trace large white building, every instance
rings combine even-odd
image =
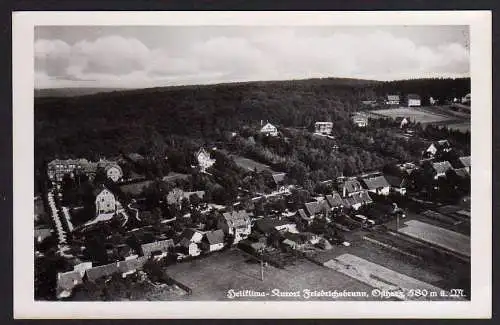
[[[315,133],[326,134],[331,134],[333,127],[333,123],[331,122],[316,122],[315,125]]]
[[[112,214],[116,213],[117,209],[117,203],[116,199],[114,195],[110,190],[103,186],[101,186],[94,191],[95,198],[96,216],[99,216],[103,214]]]
[[[417,107],[421,106],[421,99],[419,95],[415,94],[408,94],[407,97],[407,106],[410,107]]]
[[[214,165],[216,160],[211,158],[210,153],[203,148],[200,148],[195,155],[199,166],[201,171],[203,172],[207,169]]]
[[[278,135],[278,131],[276,127],[270,123],[268,122],[261,128],[260,133],[263,134],[267,136],[276,136]]]

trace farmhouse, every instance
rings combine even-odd
[[[399,95],[389,94],[388,96],[387,94],[386,104],[389,105],[399,105],[400,103],[400,97]]]
[[[440,177],[445,177],[447,171],[453,169],[452,165],[447,161],[443,161],[441,162],[436,162],[432,163],[432,172],[434,176],[434,179],[438,179]]]
[[[407,180],[408,179],[397,176],[387,175],[389,176],[385,176],[386,179],[390,186],[390,191],[401,194],[401,195],[405,195],[408,184]]]
[[[417,94],[408,94],[406,97],[406,103],[408,107],[416,107],[421,106],[421,99],[419,95]]]
[[[342,197],[347,197],[367,191],[361,186],[361,185],[357,179],[355,178],[350,178],[339,182],[339,192],[342,193]]]
[[[265,135],[266,136],[276,136],[278,135],[278,131],[276,127],[270,123],[268,122],[260,129],[260,133]]]
[[[294,230],[296,225],[292,222],[283,219],[275,218],[263,218],[255,221],[255,229],[263,234],[267,235],[274,231],[285,231]]]
[[[123,172],[120,166],[116,163],[112,161],[104,160],[101,159],[96,165],[97,168],[101,168],[105,171],[106,177],[113,181],[114,182],[118,182],[123,176]]]
[[[117,209],[117,201],[113,193],[103,185],[99,185],[93,192],[95,197],[96,217],[105,214],[112,214],[116,213]]]
[[[116,273],[120,272],[120,270],[118,266],[118,263],[113,263],[104,265],[100,266],[97,266],[90,268],[86,270],[86,279],[89,281],[94,282],[100,278],[110,276]]]
[[[395,122],[396,120],[396,123],[400,125],[398,126],[402,129],[406,127],[409,123],[409,119],[408,119],[405,117],[396,117]]]
[[[195,229],[194,229],[189,228],[185,229],[181,235],[181,238],[189,240],[191,242],[198,243],[196,244],[201,243],[201,242],[203,238],[203,234]]]
[[[224,232],[220,229],[213,231],[206,232],[204,236],[201,244],[204,251],[212,252],[220,250],[224,247]]]
[[[343,207],[343,201],[339,193],[335,191],[333,191],[332,194],[327,195],[325,196],[326,200],[329,205],[331,210],[335,210],[340,209]]]
[[[83,284],[83,279],[81,273],[78,271],[74,270],[68,272],[58,273],[57,276],[56,294],[58,299],[66,298],[70,296],[74,287],[78,285]]]
[[[174,247],[174,243],[172,239],[165,239],[167,240],[157,241],[153,242],[144,244],[141,245],[141,251],[143,256],[148,257],[160,253],[160,254],[172,252],[172,251]]]
[[[364,178],[363,177],[362,181],[366,189],[370,192],[380,195],[387,195],[389,194],[390,186],[384,176],[380,175],[377,176]]]
[[[251,232],[251,222],[249,214],[244,210],[239,211],[225,212],[219,217],[218,224],[218,228],[223,230],[225,234],[234,236],[234,243],[237,243],[241,240],[246,238]]]
[[[34,229],[34,238],[36,239],[37,243],[41,243],[42,242],[46,239],[50,237],[52,235],[52,231],[50,228],[42,227],[38,227]]]
[[[315,133],[324,134],[331,134],[333,127],[333,123],[331,122],[316,122],[315,125]]]
[[[366,127],[368,124],[368,117],[364,115],[358,114],[356,114],[352,116],[352,122],[358,127]]]
[[[205,148],[200,148],[195,154],[197,161],[201,171],[204,172],[209,168],[215,164],[215,159],[212,159],[209,152],[204,149]]]
[[[439,140],[439,141],[431,143],[427,149],[425,150],[423,154],[424,158],[435,158],[440,156],[451,151],[452,149],[451,144],[447,141],[449,140]]]
[[[142,268],[148,259],[148,257],[144,256],[143,257],[139,257],[137,255],[126,258],[125,260],[117,262],[118,270],[122,273],[122,277],[124,278],[131,274],[135,273],[138,269]]]
[[[470,173],[470,169],[471,165],[470,156],[465,156],[463,157],[459,157],[458,160],[459,164],[459,168],[463,168],[469,173]]]
[[[343,199],[343,206],[347,208],[351,208],[355,210],[358,210],[361,206],[366,205],[373,203],[373,202],[367,191],[362,191],[364,192],[358,192],[350,196]]]

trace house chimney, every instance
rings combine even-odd
[[[261,120],[260,122],[261,128],[263,125],[263,120]]]

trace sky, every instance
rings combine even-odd
[[[392,80],[431,77],[469,77],[469,26],[251,26],[62,26],[40,26],[35,28],[35,88],[90,87],[133,88],[145,88],[162,86],[267,80],[282,80],[327,77],[355,78],[377,80]]]

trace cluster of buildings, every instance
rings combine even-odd
[[[108,178],[115,182],[117,182],[121,180],[123,176],[123,171],[117,162],[102,159],[96,162],[93,162],[83,158],[77,159],[65,159],[67,160],[55,159],[48,163],[47,168],[47,175],[52,182],[61,182],[64,176],[68,175],[73,178],[78,174],[86,174],[90,179],[94,178],[98,169],[102,168]]]
[[[385,103],[387,105],[394,106],[398,106],[403,105],[409,107],[417,107],[421,106],[421,99],[420,95],[416,94],[408,94],[401,99],[401,96],[398,94],[389,94],[386,96]]]

